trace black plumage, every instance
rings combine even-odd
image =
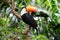
[[[30,25],[31,28],[32,26],[33,30],[36,29],[36,34],[38,35],[37,23],[36,22],[33,18],[32,16],[31,18],[31,15],[27,13],[26,13],[21,16],[23,21],[27,24]]]
[[[30,27],[37,29],[35,28],[37,28],[37,24],[33,18],[27,13],[26,13],[21,16],[23,21],[27,24],[31,26]]]

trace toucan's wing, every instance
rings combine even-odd
[[[49,16],[49,12],[38,8],[36,8],[37,12],[41,14],[35,16],[47,17]]]

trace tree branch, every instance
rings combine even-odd
[[[14,0],[12,0],[12,10],[15,10],[15,7]]]
[[[12,9],[12,13],[19,19],[21,20],[22,19],[20,15],[15,11],[14,4],[14,0],[12,0],[12,5],[7,1],[5,1],[10,7]]]
[[[22,35],[23,33],[26,39],[27,40],[31,40],[28,34],[29,30],[30,31],[31,28],[28,24],[27,26],[23,32],[22,31]]]
[[[18,15],[17,11],[16,13],[14,6],[15,8],[14,1],[15,0],[12,0],[12,4],[11,4],[7,1],[5,1],[10,7],[12,10],[12,12],[17,18],[22,19],[20,15]],[[26,40],[30,40],[30,37],[28,35],[29,29],[30,31],[30,27],[29,24],[25,30],[24,30],[23,34],[25,35],[26,39]]]

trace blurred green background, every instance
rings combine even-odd
[[[48,17],[46,21],[46,17],[42,17],[38,16],[40,17],[36,16],[38,17],[34,16],[36,17],[33,16],[35,19],[38,25],[38,32],[39,32],[37,36],[35,30],[33,31],[31,28],[29,35],[31,39],[32,40],[60,40],[59,37],[60,39],[60,0],[14,0],[15,6],[16,13],[17,11],[19,15],[20,14],[22,7],[26,6],[30,4],[37,7],[38,8],[42,9],[42,11],[44,11],[44,10],[48,12],[49,17]],[[22,35],[22,31],[25,29],[25,25],[26,25],[23,21],[18,19],[16,16],[11,13],[11,8],[6,4],[8,3],[4,2],[6,0],[1,0],[0,3],[0,40],[14,40],[15,37],[22,38],[20,39],[25,40],[25,38],[23,34]],[[37,13],[34,15],[38,15],[41,14],[41,13]],[[11,3],[11,0],[8,1]],[[42,13],[42,15],[43,14],[45,13]]]

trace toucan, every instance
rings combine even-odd
[[[41,11],[36,8],[36,7],[29,5],[27,6],[22,8],[22,10],[20,14],[22,18],[23,21],[31,27],[37,30],[37,26],[38,26],[36,22],[32,16],[30,15],[33,15],[31,14]]]
[[[30,26],[31,28],[36,29],[37,32],[37,25],[37,24],[33,17],[31,16],[35,11],[36,13],[36,10],[34,6],[29,6],[31,5],[24,7],[23,7],[20,13],[21,17],[23,21],[24,22]],[[37,34],[38,34],[39,33],[37,33]]]

